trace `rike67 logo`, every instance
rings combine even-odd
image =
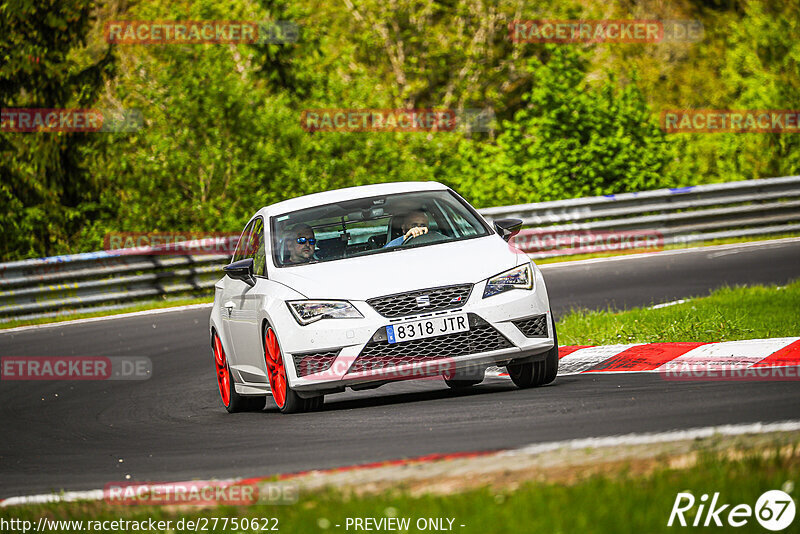
[[[782,531],[792,524],[795,517],[796,507],[792,497],[786,492],[779,490],[769,490],[760,496],[753,507],[747,504],[738,504],[734,506],[720,501],[720,493],[715,491],[709,503],[709,494],[704,494],[697,500],[693,494],[682,492],[677,494],[666,526],[688,526],[690,521],[692,527],[720,527],[727,526],[737,528],[745,525],[754,517],[762,527],[771,531]],[[697,511],[692,510],[697,503]]]

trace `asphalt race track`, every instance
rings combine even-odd
[[[438,379],[388,385],[376,390],[330,396],[322,412],[282,417],[270,403],[264,412],[229,415],[220,405],[207,332],[208,309],[125,318],[0,334],[0,356],[149,356],[154,364],[153,378],[140,382],[1,382],[0,387],[0,498],[63,489],[94,489],[113,481],[164,481],[214,477],[259,476],[428,454],[518,447],[537,442],[733,423],[765,422],[800,418],[800,382],[665,382],[656,374],[560,376],[551,387],[521,391],[503,379],[489,379],[471,392],[452,392]],[[698,295],[724,284],[784,283],[800,276],[800,241],[671,253],[642,258],[545,267],[544,271],[556,315],[574,307],[603,308],[640,306]]]

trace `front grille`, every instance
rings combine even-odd
[[[330,368],[333,362],[339,354],[339,350],[330,350],[324,351],[299,354],[293,354],[294,363],[297,374],[300,377],[309,375],[325,371]]]
[[[468,314],[470,331],[392,344],[386,340],[385,329],[378,330],[371,341],[367,343],[349,370],[349,373],[368,371],[401,365],[445,358],[449,358],[514,347],[511,343],[497,330],[475,314]]]
[[[390,318],[400,317],[444,310],[461,308],[466,302],[472,290],[472,284],[457,285],[418,290],[379,297],[367,300],[368,304],[385,317]],[[427,297],[428,305],[420,305],[416,297]]]
[[[547,316],[544,314],[520,320],[512,321],[515,326],[528,338],[539,337],[547,337],[548,334],[547,329]]]

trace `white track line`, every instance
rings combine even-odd
[[[104,497],[104,490],[89,490],[87,491],[71,491],[59,493],[43,494],[27,496],[11,497],[0,501],[0,507],[33,504],[38,504],[62,502],[87,501],[101,501]]]
[[[537,444],[502,452],[498,455],[532,455],[563,448],[575,450],[589,448],[651,444],[707,438],[715,435],[728,436],[736,436],[746,434],[757,434],[773,432],[787,432],[800,430],[800,419],[771,423],[756,422],[758,423],[701,427],[656,433],[630,434],[615,436],[595,437]]]
[[[680,300],[671,301],[651,306],[645,309],[652,310],[668,307],[676,305],[682,304],[692,299],[678,299]]]

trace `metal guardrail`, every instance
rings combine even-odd
[[[149,246],[133,255],[130,250],[96,252],[36,259],[0,264],[0,320],[34,318],[56,314],[53,310],[65,309],[70,310],[100,305],[105,309],[112,309],[107,304],[200,292],[209,292],[220,277],[220,267],[230,258],[225,255],[202,254],[179,256],[166,256],[147,254]]]
[[[800,231],[800,176],[792,176],[665,189],[491,208],[480,210],[486,219],[517,218],[523,220],[524,226],[537,228],[537,232],[553,234],[574,232],[645,231],[661,236],[661,245],[681,244],[734,237],[770,235]],[[533,259],[565,254],[563,249],[547,252],[542,251],[530,254]]]
[[[667,189],[481,209],[486,219],[521,218],[525,226],[552,233],[628,231],[651,231],[663,236],[663,245],[742,236],[759,236],[800,231],[800,176],[793,176]],[[65,310],[107,310],[134,301],[203,292],[209,294],[228,256],[205,254],[174,256],[153,255],[150,250],[97,252],[36,259],[0,264],[0,321],[57,315]],[[564,254],[562,249],[530,254],[535,258]]]

